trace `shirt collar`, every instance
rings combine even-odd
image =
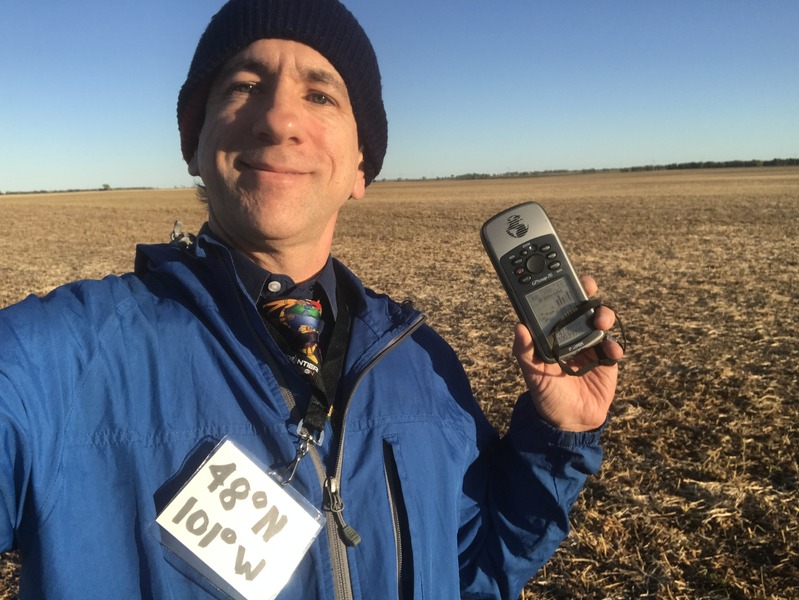
[[[261,267],[247,257],[230,246],[213,233],[206,222],[201,229],[200,234],[208,237],[227,248],[231,255],[236,273],[243,285],[248,296],[257,304],[261,298],[267,299],[277,297],[310,298],[320,299],[319,294],[324,294],[331,309],[333,318],[337,316],[336,279],[332,258],[329,256],[322,270],[316,278],[297,285],[289,275],[271,273]]]

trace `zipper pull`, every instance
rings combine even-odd
[[[333,513],[334,517],[339,528],[340,535],[343,542],[346,546],[351,547],[357,546],[361,542],[361,538],[355,529],[345,522],[342,513],[344,506],[338,487],[338,483],[336,477],[328,477],[324,483],[325,494],[324,509]]]

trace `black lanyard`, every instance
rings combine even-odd
[[[310,401],[303,420],[303,426],[315,435],[324,431],[325,425],[331,413],[336,397],[336,392],[343,368],[349,336],[350,314],[346,296],[343,292],[341,282],[337,282],[337,313],[329,343],[321,364],[320,370],[314,377]]]
[[[319,372],[315,375],[311,384],[311,396],[304,416],[297,425],[297,434],[300,439],[296,454],[281,476],[281,483],[286,486],[293,478],[299,463],[308,451],[310,442],[320,447],[323,441],[326,423],[330,417],[336,396],[336,392],[343,368],[349,336],[350,316],[348,303],[341,281],[337,281],[337,303],[338,313],[333,325],[333,331]],[[263,319],[273,338],[286,354],[290,354],[287,344],[274,326],[267,319]]]
[[[350,315],[348,303],[341,282],[336,284],[337,314],[332,327],[332,332],[319,372],[314,375],[311,381],[311,394],[308,406],[298,428],[298,433],[303,434],[299,430],[306,429],[315,443],[320,443],[335,401],[338,384],[343,368],[349,336]],[[277,328],[267,318],[263,320],[272,337],[284,353],[289,356],[293,354],[291,349]]]

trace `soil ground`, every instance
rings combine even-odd
[[[363,200],[344,207],[333,252],[374,288],[401,300],[410,297],[461,356],[480,404],[501,431],[522,385],[509,349],[515,318],[481,247],[478,232],[483,221],[505,207],[531,198],[544,204],[579,271],[595,275],[604,298],[624,319],[630,342],[604,443],[607,455],[600,474],[589,481],[572,514],[573,532],[547,566],[526,586],[523,599],[627,598],[788,599],[799,593],[799,400],[796,386],[799,358],[799,245],[799,167],[565,175],[510,180],[374,183]],[[129,271],[136,242],[166,241],[177,218],[195,232],[205,217],[191,190],[0,196],[0,307],[71,280]],[[0,599],[15,598],[19,565],[15,553],[0,556]]]

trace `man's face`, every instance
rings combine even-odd
[[[189,166],[190,173],[201,177],[207,190],[210,227],[221,237],[241,251],[250,254],[325,244],[329,246],[339,209],[351,197],[357,199],[366,193],[355,121],[346,86],[338,73],[325,57],[310,47],[288,40],[266,39],[256,41],[226,62],[211,87],[197,151]]]

